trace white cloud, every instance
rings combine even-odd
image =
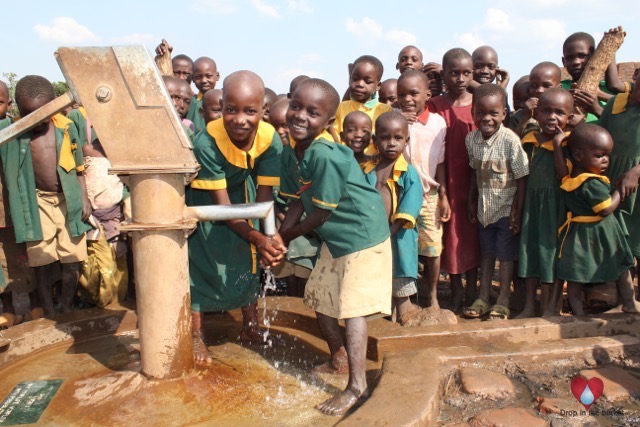
[[[278,11],[274,6],[270,5],[263,0],[250,0],[255,9],[261,14],[265,16],[277,19],[283,18]]]
[[[509,15],[505,11],[498,9],[488,8],[485,13],[483,27],[489,30],[501,32],[508,31],[512,31],[515,27],[511,24]]]
[[[91,32],[87,27],[80,24],[71,17],[55,17],[52,21],[51,25],[36,24],[33,28],[41,40],[59,43],[70,43],[75,44],[100,41],[100,37]]]
[[[227,15],[235,12],[237,8],[234,0],[197,0],[189,6],[189,9],[193,11],[200,12],[212,13],[218,15]]]
[[[457,45],[471,52],[473,50],[479,46],[484,44],[482,37],[475,33],[467,32],[459,34],[454,34],[454,39]]]
[[[288,7],[291,12],[312,13],[314,12],[314,9],[310,6],[306,0],[289,0],[288,3]]]
[[[394,43],[402,45],[415,44],[417,39],[415,35],[409,32],[401,30],[390,30],[385,33],[386,39]]]
[[[117,37],[112,38],[112,42],[119,44],[143,44],[143,45],[157,41],[157,37],[152,34],[148,33],[133,33],[125,36]]]
[[[345,25],[347,31],[351,33],[357,37],[365,40],[369,40],[376,39],[381,37],[383,33],[382,26],[372,19],[368,17],[364,17],[359,23],[352,18],[348,18]]]
[[[320,60],[321,58],[319,54],[315,53],[310,53],[305,55],[301,58],[300,62],[316,62]]]

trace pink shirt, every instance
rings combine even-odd
[[[407,161],[415,167],[421,179],[424,191],[425,197],[432,188],[438,188],[439,186],[435,179],[436,171],[438,164],[443,163],[445,158],[445,150],[446,122],[440,115],[431,113],[426,109],[417,119],[415,123],[409,125],[410,136],[410,140],[405,149],[404,154]]]

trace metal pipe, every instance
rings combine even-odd
[[[185,219],[196,219],[199,221],[223,221],[235,219],[264,219],[264,233],[269,236],[274,236],[276,232],[275,215],[273,202],[262,202],[251,204],[225,205],[193,206],[185,208],[184,215]]]

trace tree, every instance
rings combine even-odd
[[[55,95],[56,97],[60,96],[69,91],[69,87],[67,83],[65,82],[57,81],[59,82],[54,82],[52,83],[54,90]]]
[[[7,73],[3,73],[3,79],[7,85],[9,89],[9,97],[13,102],[12,107],[9,112],[10,115],[14,117],[18,117],[19,113],[17,108],[17,104],[15,102],[15,87],[18,80],[18,75],[12,72]]]

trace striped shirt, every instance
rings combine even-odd
[[[502,125],[499,130],[486,141],[479,130],[474,130],[467,135],[465,142],[470,161],[470,165],[476,173],[478,192],[478,219],[483,226],[495,223],[501,218],[510,216],[511,208],[517,188],[516,180],[529,174],[529,168],[528,161],[520,140],[516,134]]]

